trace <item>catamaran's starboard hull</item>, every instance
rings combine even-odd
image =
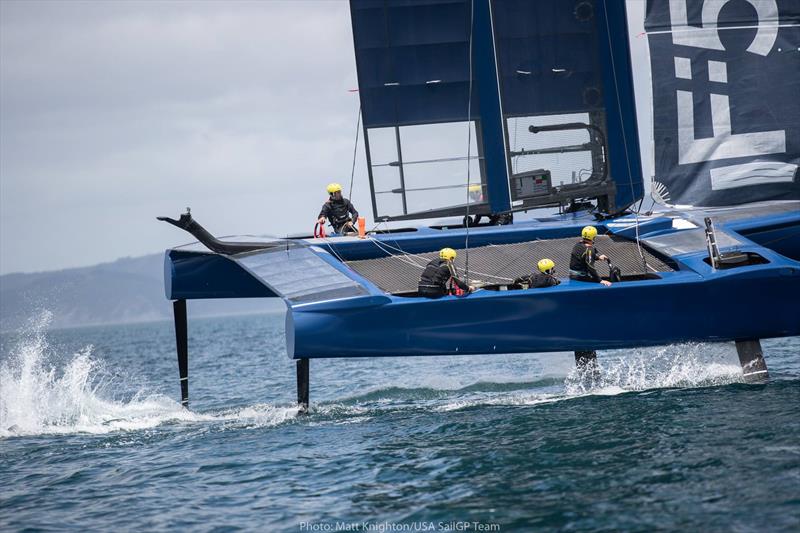
[[[800,319],[797,304],[800,299],[800,267],[760,267],[746,273],[720,273],[710,280],[693,273],[677,273],[669,279],[649,280],[614,284],[611,288],[572,280],[551,288],[504,292],[482,291],[463,297],[446,297],[436,300],[397,298],[383,305],[350,309],[344,308],[321,311],[290,309],[287,313],[287,344],[289,357],[343,357],[409,355],[449,355],[590,350],[634,347],[692,341],[726,341],[800,335]]]

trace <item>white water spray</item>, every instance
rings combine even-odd
[[[623,392],[665,388],[718,386],[743,381],[741,367],[735,360],[735,352],[732,345],[696,343],[670,345],[651,348],[641,348],[615,356],[613,352],[599,359],[599,375],[590,376],[578,369],[574,369],[565,380],[565,392],[571,396],[590,394],[617,394]]]
[[[448,411],[483,405],[533,405],[568,400],[583,396],[611,396],[626,393],[671,388],[693,388],[724,385],[743,381],[742,372],[732,345],[702,344],[681,344],[631,350],[606,352],[600,355],[598,371],[582,370],[573,367],[565,379],[563,391],[518,391],[488,395],[472,395],[449,402],[437,408],[438,411]],[[572,358],[572,353],[565,353],[564,357]]]
[[[45,333],[53,315],[46,311],[35,318],[22,333],[20,339],[0,365],[0,436],[82,432],[95,433],[106,433],[117,430],[130,430],[151,427],[169,420],[193,420],[199,416],[181,409],[180,405],[166,396],[139,392],[128,401],[119,401],[112,399],[116,383],[111,374],[105,370],[102,361],[93,357],[92,346],[86,346],[71,356],[63,368],[58,368],[54,362],[59,358],[49,345]]]
[[[196,413],[182,408],[180,404],[167,396],[142,389],[123,400],[119,399],[117,392],[126,381],[106,370],[103,360],[94,356],[92,346],[87,346],[66,358],[67,363],[58,364],[64,359],[47,343],[46,330],[53,316],[47,310],[31,321],[21,333],[20,339],[0,363],[0,438],[9,436],[77,433],[91,433],[95,434],[146,429],[170,422],[234,421],[237,426],[243,423],[247,428],[277,425],[297,414],[297,409],[264,405],[225,411],[216,415]]]

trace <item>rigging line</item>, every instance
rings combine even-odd
[[[512,265],[518,261],[526,261],[530,259],[525,258],[520,255],[508,261],[495,271],[497,273],[493,277],[504,280],[513,281],[514,278],[507,278],[499,275],[499,273],[503,272]]]
[[[645,212],[645,215],[648,216],[652,215],[654,207],[656,202],[654,197],[652,195],[652,189],[651,192],[650,196],[652,201],[649,210]]]
[[[358,141],[359,139],[361,119],[361,107],[359,106],[358,116],[357,121],[356,133],[354,145],[352,166],[351,171],[351,176],[349,190],[349,197],[352,201],[352,197],[354,178],[354,174],[356,162]]]
[[[517,144],[518,122],[518,117],[514,117],[514,132],[513,151],[516,152],[517,150]],[[518,169],[519,158],[514,159],[514,166],[511,173],[516,173]]]
[[[473,87],[473,46],[474,14],[475,0],[470,0],[470,19],[469,42],[468,46],[469,50],[468,54],[469,58],[469,83],[467,113],[468,142],[467,147],[467,175],[466,198],[466,211],[465,220],[466,224],[465,247],[465,278],[469,280],[469,235],[470,221],[469,217],[470,205],[470,194],[469,190],[471,177],[471,163],[470,159],[471,153],[471,132],[472,128],[471,113],[471,106]]]
[[[380,242],[381,244],[377,246],[381,245],[386,247],[400,252],[405,256],[418,258],[422,261],[427,265],[428,259],[422,256],[417,254],[413,254],[409,253],[402,249],[399,243],[395,237],[393,240],[397,247],[393,247],[386,242],[380,241],[371,236],[369,238],[373,240],[377,243]],[[415,263],[414,262],[415,266],[421,266]]]
[[[370,229],[367,233],[368,235],[377,231],[380,231],[380,228],[383,223],[384,227],[384,231],[389,231],[388,225],[386,225],[386,221],[384,220],[377,220],[379,221],[375,221],[374,225],[371,230]]]
[[[381,245],[377,240],[372,237],[368,237],[367,241],[369,241],[381,251],[389,255],[387,256],[390,257],[395,257],[395,256],[391,251],[387,250],[383,247]]]
[[[430,260],[430,259],[418,254],[409,253],[402,249],[396,239],[394,241],[397,246],[394,247],[389,244],[385,242],[381,243],[385,246],[396,251],[398,251],[404,255],[404,256],[416,258],[423,262],[425,266],[422,266],[414,262],[414,264],[419,267],[424,268]]]
[[[501,266],[501,268],[497,269],[496,272],[498,274],[504,271],[516,262],[521,261],[526,262],[530,260],[521,253],[520,252],[517,256],[509,260]],[[541,242],[549,240],[547,239],[535,238],[537,239],[527,242]],[[512,280],[515,278],[505,278],[501,276],[495,275],[495,277],[506,280]],[[531,269],[531,272],[535,272],[535,270]],[[491,246],[499,246],[493,244]]]
[[[467,157],[457,156],[455,157],[450,157],[421,160],[407,161],[405,160],[402,162],[403,166],[417,164],[424,164],[446,162],[460,161],[467,160]],[[399,161],[394,161],[394,162],[375,164],[371,165],[375,168],[380,167],[399,167]],[[481,159],[480,156],[472,156],[471,159]]]
[[[641,208],[644,200],[644,196],[643,195],[639,202],[639,204],[634,212],[638,214],[641,212]]]
[[[425,187],[416,187],[412,188],[396,189],[381,191],[376,191],[375,194],[396,194],[403,191],[406,192],[414,192],[425,191],[438,190],[455,189],[459,189],[464,186],[456,184],[458,185],[445,185]]]
[[[343,258],[336,252],[335,247],[330,241],[331,237],[324,237],[323,240],[328,246],[328,248],[333,255],[343,264],[345,264],[345,262]]]
[[[386,243],[378,240],[373,237],[368,238],[377,248],[386,253],[391,257],[396,257],[405,263],[415,267],[424,269],[425,267],[415,262],[411,257],[414,254],[407,254],[401,250],[402,254],[403,255],[399,255],[392,253],[392,250],[399,250],[392,247]],[[424,258],[421,259],[425,260]]]
[[[685,29],[677,29],[661,30],[647,31],[640,33],[637,37],[641,35],[652,35],[675,34],[698,32],[705,32],[725,30],[754,29],[759,29],[763,26],[758,24],[756,25],[746,25],[728,26],[712,25],[700,27],[688,27]],[[800,27],[800,24],[793,23],[783,24],[777,24],[763,25],[769,28],[787,28]]]
[[[628,171],[629,180],[632,196],[635,197],[635,189],[633,183],[631,166],[626,131],[624,125],[624,119],[622,115],[622,108],[617,81],[618,79],[616,70],[608,15],[607,4],[604,3],[603,7],[607,32],[607,36],[613,76],[615,81],[615,94],[618,106],[618,111],[622,133]],[[642,263],[646,270],[647,263],[641,248],[639,229],[639,217],[638,212],[635,212],[636,226],[635,231],[637,247]]]
[[[651,210],[651,212],[656,202],[656,199],[653,193],[654,191],[654,184],[656,183],[655,174],[654,170],[653,169],[653,173],[650,177],[650,188],[649,195],[652,201]],[[664,201],[664,205],[669,205],[665,199]],[[655,156],[650,156],[653,157]]]
[[[394,247],[385,242],[382,242],[382,245],[386,247],[399,252],[407,256],[417,258],[424,262],[426,267],[429,259],[421,255],[412,253],[406,252],[400,247],[399,243],[395,239],[395,243],[398,247]],[[473,275],[474,274],[482,276],[487,277],[510,281],[513,278],[508,278],[488,273],[476,271],[473,271]],[[425,268],[425,267],[414,262],[414,265],[420,268]],[[399,257],[393,254],[391,256]]]
[[[396,247],[397,248],[393,247],[387,243],[383,243],[389,247],[399,251],[405,255],[414,257],[420,259],[426,266],[429,261],[429,259],[417,254],[412,254],[408,253],[404,250],[402,248],[396,238],[392,241],[395,243]]]
[[[492,278],[498,280],[508,281],[512,281],[512,278],[507,278],[493,274],[484,272],[477,271],[473,270],[472,273],[473,275],[478,276],[485,278]],[[464,280],[467,281],[468,279],[464,270],[465,269],[461,269],[464,274]],[[458,272],[458,268],[454,263],[453,268]],[[485,279],[481,281],[493,281],[489,280]]]

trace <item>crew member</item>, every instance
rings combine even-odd
[[[464,226],[473,227],[478,226],[483,217],[487,216],[490,225],[507,225],[513,223],[513,213],[504,213],[502,214],[492,214],[488,215],[476,214],[473,216],[465,216],[463,222]],[[468,203],[482,203],[484,199],[482,186],[478,184],[471,184],[468,188]]]
[[[442,248],[439,253],[439,258],[431,260],[422,272],[418,287],[418,291],[420,295],[432,298],[436,298],[453,293],[453,286],[465,291],[471,292],[475,289],[462,281],[457,277],[453,263],[457,255],[455,250],[451,248]]]
[[[358,212],[350,201],[342,196],[342,188],[340,184],[336,183],[332,183],[327,186],[329,198],[323,205],[318,217],[318,223],[323,226],[326,221],[329,221],[335,232],[343,234],[351,232],[355,233],[356,230],[353,224],[358,218]]]
[[[468,186],[468,203],[471,204],[483,202],[482,186],[478,184],[472,184]],[[479,215],[475,215],[473,216],[465,216],[463,220],[463,225],[466,227],[470,227],[477,226],[481,216]]]
[[[490,225],[496,226],[503,225],[508,225],[513,223],[513,213],[502,213],[498,214],[493,214],[489,215],[489,221]]]
[[[594,241],[597,235],[597,229],[593,226],[587,226],[583,228],[581,233],[582,239],[574,245],[570,260],[570,279],[582,281],[598,282],[605,286],[611,286],[611,282],[606,280],[602,280],[597,271],[594,265],[597,260],[606,261],[608,260],[607,256],[600,254],[594,246]]]
[[[554,276],[555,266],[554,261],[545,257],[539,261],[537,265],[538,271],[526,276],[521,277],[514,280],[513,284],[517,285],[522,284],[526,284],[529,289],[536,288],[541,288],[559,285],[560,281]]]
[[[478,184],[471,184],[468,188],[468,193],[469,203],[479,203],[483,201],[482,187]]]

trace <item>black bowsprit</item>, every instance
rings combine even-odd
[[[221,241],[211,234],[196,221],[192,218],[189,207],[187,212],[181,215],[178,220],[173,219],[166,217],[157,217],[157,220],[164,221],[169,223],[192,234],[195,238],[213,252],[225,255],[232,255],[279,246],[275,243],[237,242],[229,242]]]

